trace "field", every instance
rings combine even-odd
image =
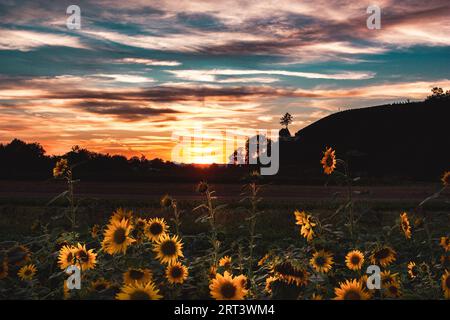
[[[273,185],[264,183],[264,177],[252,174],[241,184],[178,184],[79,182],[69,176],[45,181],[0,181],[0,244],[3,251],[0,287],[0,298],[43,299],[177,299],[181,298],[250,299],[352,299],[440,299],[449,296],[444,279],[448,279],[449,190],[438,181],[434,183],[392,186],[371,186],[334,183],[324,186]],[[73,264],[81,269],[83,287],[79,290],[67,290],[64,269]],[[382,288],[373,290],[366,289],[367,275],[366,270],[371,264],[380,267]],[[123,230],[124,243],[120,246],[115,241],[119,229]],[[163,246],[170,243],[175,251],[165,256]],[[153,227],[160,227],[159,233],[152,234]]]

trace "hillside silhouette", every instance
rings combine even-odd
[[[394,104],[342,111],[323,118],[300,130],[292,138],[286,127],[280,131],[280,169],[277,175],[263,177],[267,182],[310,184],[323,183],[327,178],[323,173],[319,162],[326,147],[331,147],[336,150],[337,157],[347,161],[350,165],[352,175],[362,177],[363,183],[374,183],[397,184],[412,181],[438,181],[443,172],[450,167],[449,131],[450,99],[429,99],[423,102]],[[135,157],[128,159],[124,156],[95,153],[77,146],[63,156],[47,156],[40,143],[28,143],[15,139],[9,143],[0,145],[0,179],[9,180],[34,180],[51,179],[52,169],[58,159],[62,157],[67,158],[75,166],[73,170],[75,178],[93,181],[140,181],[163,182],[196,182],[203,179],[213,182],[238,182],[256,165],[213,165],[201,168],[193,165],[179,165],[159,159],[150,160],[143,157]]]

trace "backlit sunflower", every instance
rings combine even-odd
[[[295,266],[289,261],[284,261],[273,266],[271,271],[275,274],[276,277],[288,283],[289,284],[293,283],[298,286],[307,285],[309,278],[309,273],[303,268]]]
[[[111,255],[121,253],[125,254],[129,245],[136,241],[130,236],[131,226],[128,220],[122,219],[120,222],[116,220],[111,220],[111,221],[104,233],[104,239],[102,245],[104,251]]]
[[[314,253],[312,258],[310,259],[310,263],[311,265],[317,272],[326,273],[330,271],[334,263],[332,254],[324,250],[319,250]]]
[[[152,280],[152,274],[151,270],[147,269],[139,269],[131,268],[123,274],[123,280],[125,284],[133,284],[136,282],[143,284],[145,284]]]
[[[3,279],[7,277],[8,275],[8,264],[6,256],[0,256],[0,279]]]
[[[55,178],[59,178],[64,177],[66,176],[69,170],[68,162],[67,159],[60,159],[56,164],[54,168],[53,169],[53,175]]]
[[[232,260],[230,256],[226,256],[222,257],[219,261],[219,266],[228,269],[231,267]]]
[[[7,256],[7,260],[10,265],[22,266],[23,265],[30,261],[31,257],[31,256],[30,252],[27,247],[23,246],[19,245],[21,246],[15,246],[9,249],[6,254]]]
[[[167,280],[172,284],[181,284],[187,279],[188,275],[188,271],[187,267],[183,265],[179,262],[176,262],[176,263],[168,265],[165,272]]]
[[[240,279],[234,277],[229,273],[225,270],[223,277],[220,273],[216,274],[216,278],[212,280],[209,286],[211,295],[214,299],[219,300],[243,300],[248,291],[244,287],[243,289]]]
[[[407,266],[409,278],[413,279],[417,277],[417,267],[415,263],[416,262],[410,261]]]
[[[127,210],[123,208],[119,208],[114,211],[112,216],[110,219],[110,224],[112,221],[116,221],[121,222],[124,218],[128,224],[131,224],[131,218],[133,214],[133,212],[129,210]]]
[[[304,211],[299,212],[297,209],[294,213],[296,218],[296,224],[301,226],[300,233],[301,235],[307,239],[307,241],[311,241],[313,239],[314,235],[314,229],[313,229],[316,225],[315,221],[314,223],[314,218],[310,215],[306,214],[306,212]]]
[[[153,218],[148,221],[144,232],[148,239],[154,242],[158,241],[161,237],[162,236],[166,234],[168,230],[168,226],[163,218]]]
[[[116,295],[116,300],[158,300],[163,297],[159,294],[159,289],[156,288],[154,283],[150,281],[150,282],[144,284],[136,282],[133,284],[126,284],[121,288],[121,292]]]
[[[161,198],[160,203],[163,208],[167,208],[172,206],[173,202],[173,200],[170,196],[166,194],[167,195],[165,195]]]
[[[396,253],[392,248],[388,246],[384,246],[375,250],[374,251],[370,257],[372,264],[379,265],[382,267],[386,267],[387,266],[396,260]]]
[[[153,246],[153,250],[156,254],[156,258],[162,263],[172,264],[176,262],[179,257],[183,257],[182,249],[183,245],[176,235],[171,237],[165,233]]]
[[[383,290],[384,293],[386,297],[393,298],[397,298],[401,296],[400,283],[397,281],[391,281],[384,285]]]
[[[445,251],[450,251],[450,238],[446,236],[445,237],[441,237],[440,240],[440,244]]]
[[[441,282],[442,288],[444,292],[444,295],[446,299],[450,299],[450,272],[447,270],[445,270],[445,274],[443,274]]]
[[[111,283],[103,278],[101,278],[94,281],[92,281],[90,286],[89,290],[93,292],[101,292],[105,290],[110,288],[111,284]]]
[[[72,246],[65,245],[60,249],[58,259],[58,263],[60,267],[61,270],[64,270],[75,263],[75,257],[74,255],[76,248]]]
[[[28,280],[32,280],[35,275],[37,271],[37,269],[35,265],[33,264],[29,264],[24,266],[18,271],[18,275],[20,279],[24,281]]]
[[[352,250],[346,255],[345,260],[346,266],[351,270],[358,271],[356,270],[361,270],[362,266],[364,262],[364,256],[362,252],[358,250]]]
[[[446,173],[445,171],[441,179],[441,180],[444,186],[448,186],[450,183],[450,171],[446,171]]]
[[[326,148],[325,152],[324,150],[324,155],[321,161],[324,171],[325,174],[329,175],[333,172],[336,167],[336,162],[335,151],[331,148]]]
[[[341,282],[339,288],[335,288],[335,296],[336,294],[335,300],[366,300],[370,299],[370,295],[363,287],[360,281],[355,279],[351,280],[346,280],[345,282]]]
[[[410,224],[407,213],[405,212],[404,212],[400,214],[400,226],[407,240],[411,238],[411,229]]]
[[[87,250],[85,245],[81,245],[79,242],[75,248],[74,246],[74,255],[76,263],[76,265],[81,268],[80,269],[84,271],[85,270],[94,269],[97,262],[96,260],[96,256],[97,256],[93,251],[93,249],[91,249]]]

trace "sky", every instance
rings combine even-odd
[[[75,145],[97,152],[170,160],[175,143],[172,137],[181,131],[199,127],[205,130],[280,129],[279,118],[288,111],[295,117],[289,128],[292,133],[323,117],[341,110],[401,101],[424,99],[435,85],[450,90],[450,4],[449,0],[409,1],[338,1],[334,0],[270,1],[164,1],[135,0],[119,1],[44,1],[40,0],[18,1],[0,0],[0,142],[5,143],[15,138],[42,144],[48,154],[63,154]],[[81,10],[81,29],[67,29],[67,6],[77,4]],[[381,29],[367,29],[367,7],[374,4],[381,8]]]

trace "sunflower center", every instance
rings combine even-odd
[[[133,269],[129,271],[130,278],[135,279],[133,280],[138,280],[143,278],[144,274],[142,271],[138,270],[135,270]]]
[[[151,300],[151,299],[148,293],[142,290],[136,290],[130,294],[130,300]]]
[[[387,248],[382,248],[384,249],[378,250],[375,254],[375,258],[379,260],[384,259],[388,257],[389,257],[390,254],[390,250]]]
[[[166,256],[172,256],[176,254],[177,248],[174,242],[172,241],[167,241],[163,243],[162,242],[161,249],[162,253]]]
[[[124,229],[122,228],[116,229],[113,235],[113,239],[116,244],[121,244],[125,242],[126,238],[126,234]]]
[[[319,256],[315,259],[316,265],[320,266],[324,266],[326,262],[326,259],[324,257],[320,256]]]
[[[353,265],[357,265],[359,264],[361,259],[360,258],[359,256],[355,255],[353,255],[350,260]]]
[[[85,263],[89,261],[89,258],[87,252],[83,251],[80,251],[77,253],[77,257],[81,262]]]
[[[236,287],[230,282],[228,282],[222,285],[220,290],[223,297],[229,299],[233,298],[234,297],[236,292]]]
[[[326,163],[328,167],[331,167],[333,164],[333,158],[330,156],[329,155],[326,159]]]
[[[26,271],[25,269],[24,275],[26,276],[30,276],[32,273],[33,272],[29,269],[27,269]]]
[[[70,252],[67,254],[67,258],[66,256],[67,263],[72,263],[73,261],[73,257],[74,259],[72,252]]]
[[[171,272],[171,276],[174,278],[179,278],[181,277],[183,273],[181,268],[177,266],[173,266],[175,267],[172,267]]]
[[[344,299],[347,300],[361,300],[361,296],[359,292],[355,290],[348,290],[344,295]]]
[[[163,232],[163,228],[161,224],[157,223],[154,223],[150,225],[149,229],[151,233],[151,234],[158,235],[162,233]]]

